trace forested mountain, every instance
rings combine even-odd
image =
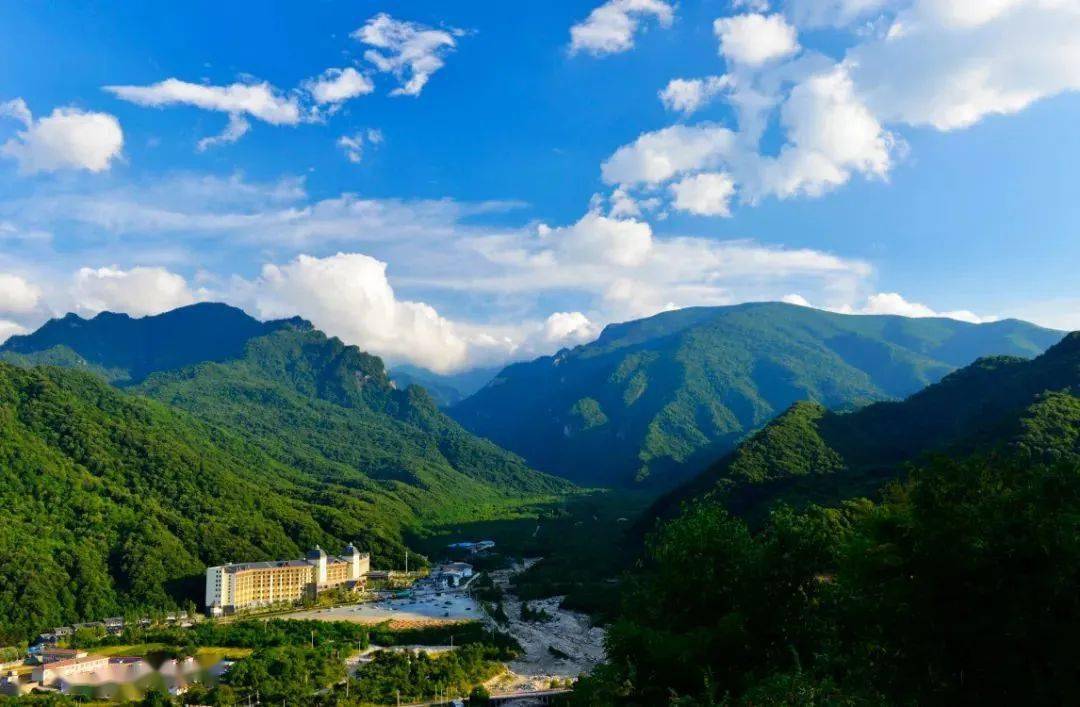
[[[234,431],[282,461],[302,469],[316,478],[352,484],[357,479],[375,479],[419,510],[463,516],[463,509],[480,509],[497,498],[560,492],[570,488],[564,480],[532,471],[520,458],[470,433],[439,411],[425,389],[414,386],[401,390],[392,386],[381,360],[300,323],[250,341],[243,356],[229,361],[204,363],[174,371],[153,374],[135,390]]]
[[[73,314],[49,321],[33,333],[9,338],[0,348],[0,358],[23,365],[38,363],[83,368],[103,375],[113,383],[138,382],[154,371],[173,369],[202,361],[227,359],[241,354],[248,340],[271,332],[290,322],[280,321],[263,323],[234,307],[216,303],[198,303],[153,316],[133,318],[125,314],[103,312],[88,320]]]
[[[408,364],[399,364],[392,367],[390,373],[391,380],[399,387],[404,388],[414,384],[424,387],[440,407],[445,408],[460,402],[480,389],[498,374],[501,368],[495,367],[482,367],[451,374],[438,374],[426,369]]]
[[[1080,452],[1080,332],[1068,335],[1038,358],[990,357],[979,360],[905,400],[873,404],[858,411],[843,413],[831,412],[814,403],[797,403],[689,484],[662,500],[656,508],[661,516],[685,499],[710,491],[726,499],[733,512],[752,517],[758,517],[779,499],[802,506],[809,501],[832,505],[847,498],[872,494],[901,471],[904,465],[932,452],[963,456],[974,452],[1022,448],[1039,460],[1053,461],[1063,456]]]
[[[469,433],[439,411],[422,387],[394,388],[380,359],[318,332],[301,319],[278,322],[258,330],[235,317],[233,342],[251,333],[231,359],[223,342],[201,348],[222,354],[221,359],[161,371],[164,354],[141,359],[139,366],[123,368],[125,381],[150,373],[141,383],[117,390],[95,373],[133,359],[110,347],[97,359],[83,330],[70,340],[50,335],[39,352],[23,342],[18,358],[23,364],[64,351],[80,351],[78,360],[58,356],[55,361],[88,370],[0,365],[0,509],[0,625],[8,636],[80,619],[98,619],[130,609],[147,610],[201,597],[201,574],[207,564],[297,556],[315,543],[332,548],[351,541],[372,552],[375,566],[397,566],[403,553],[402,532],[430,523],[487,518],[507,507],[571,490],[566,481],[532,471],[521,459]],[[201,307],[216,323],[223,309]],[[143,320],[126,320],[136,330]]]
[[[595,342],[527,363],[510,365],[478,392],[449,410],[468,429],[522,455],[535,467],[587,485],[654,484],[661,488],[674,486],[799,400],[811,400],[829,408],[850,408],[878,400],[903,398],[983,355],[1034,356],[1061,338],[1061,333],[1013,320],[977,325],[946,319],[914,319],[892,316],[851,316],[777,303],[759,303],[726,307],[688,308],[606,328]]]
[[[626,582],[621,613],[607,635],[608,663],[578,685],[574,700],[581,705],[633,704],[846,705],[895,704],[1073,704],[1080,698],[1080,650],[1071,638],[1080,627],[1080,417],[1080,332],[1071,334],[1034,361],[998,357],[981,360],[900,403],[880,403],[855,413],[837,414],[808,403],[795,406],[703,476],[677,517],[661,525],[648,541],[644,558]],[[876,490],[889,483],[877,502],[853,497]]]
[[[23,638],[31,631],[84,619],[99,619],[132,609],[151,610],[199,599],[201,574],[207,565],[231,560],[294,557],[316,543],[332,548],[358,539],[378,557],[400,548],[400,526],[412,517],[408,506],[374,481],[350,485],[320,483],[302,470],[287,466],[228,431],[211,427],[159,403],[114,389],[93,375],[54,368],[22,369],[0,363],[0,567],[0,639]]]

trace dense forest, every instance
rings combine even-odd
[[[608,636],[608,663],[579,685],[575,697],[582,704],[881,704],[1074,703],[1080,696],[1079,652],[1071,638],[1080,625],[1080,413],[1080,334],[1072,334],[1036,360],[996,359],[980,361],[902,403],[885,404],[841,415],[803,404],[752,439],[701,479],[676,516],[651,533],[641,565],[628,575],[621,611]],[[874,502],[858,496],[875,482],[887,484]]]
[[[852,316],[778,303],[758,303],[726,307],[696,307],[667,312],[645,319],[607,326],[597,341],[533,361],[510,365],[477,393],[450,408],[450,413],[469,429],[521,455],[537,469],[562,475],[586,486],[636,486],[662,491],[677,486],[797,401],[812,401],[831,409],[849,409],[875,401],[904,398],[984,355],[1036,356],[1058,340],[1063,334],[1013,320],[977,325],[946,319],[911,319],[893,316]]]
[[[89,334],[101,317],[79,325],[69,343],[82,349],[77,360],[68,355],[56,361],[82,370],[0,364],[0,488],[5,520],[0,531],[0,639],[17,641],[53,626],[135,612],[150,612],[200,602],[204,567],[221,562],[298,557],[315,543],[333,549],[353,541],[372,553],[375,566],[397,566],[404,553],[403,534],[424,524],[495,517],[520,504],[557,497],[571,489],[567,482],[532,471],[518,458],[470,434],[440,412],[421,387],[398,390],[389,381],[381,360],[327,337],[300,320],[282,322],[243,341],[241,358],[205,362],[173,371],[156,370],[164,359],[144,356],[136,367],[107,347],[99,360],[88,359],[99,339]],[[11,357],[26,365],[74,348],[59,349],[55,331],[40,356],[31,352],[27,337]],[[99,373],[126,364],[122,390],[106,384]],[[113,335],[118,325],[145,327],[147,320],[105,319]],[[204,308],[216,322],[220,308]]]

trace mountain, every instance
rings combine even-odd
[[[754,303],[728,307],[688,308],[607,327],[595,342],[533,361],[508,366],[480,391],[450,408],[450,414],[470,430],[522,455],[534,467],[588,485],[646,484],[662,489],[676,486],[798,400],[811,400],[829,408],[849,409],[877,401],[905,397],[979,357],[994,354],[1037,356],[1063,334],[1014,320],[975,325],[954,320],[844,315],[779,303]]]
[[[847,498],[875,494],[886,481],[899,476],[907,465],[935,453],[961,458],[977,453],[1021,453],[1025,459],[1051,463],[1066,458],[1080,458],[1080,331],[1068,335],[1035,360],[997,356],[981,359],[900,402],[881,402],[853,412],[834,412],[810,401],[797,403],[689,484],[661,500],[653,511],[668,516],[682,501],[708,493],[724,499],[733,512],[757,519],[780,499],[801,507],[810,502],[832,506]]]
[[[376,483],[332,484],[317,481],[300,469],[287,466],[226,430],[214,428],[162,404],[115,389],[91,374],[55,368],[20,369],[0,362],[0,591],[0,640],[23,640],[34,631],[79,620],[102,618],[136,610],[157,610],[200,599],[201,575],[207,565],[233,560],[296,557],[316,543],[333,548],[355,540],[372,549],[375,558],[400,551],[400,526],[411,518],[409,507]]]
[[[223,314],[237,325],[226,341],[189,345],[184,356],[168,354],[158,342],[147,343],[154,355],[126,356],[99,328],[132,342],[149,328],[146,320],[106,317],[50,324],[36,351],[24,338],[14,356],[24,364],[46,358],[81,369],[0,365],[0,509],[0,624],[15,633],[132,610],[147,610],[199,598],[201,572],[208,563],[294,557],[317,542],[332,548],[350,541],[372,551],[375,565],[396,566],[404,550],[403,535],[431,524],[489,519],[508,509],[571,491],[568,482],[533,471],[519,458],[471,434],[438,410],[426,391],[414,386],[401,391],[391,384],[382,361],[294,319],[263,326],[238,310],[199,306],[184,315],[207,313],[211,336]],[[123,388],[107,385],[99,371],[123,369]],[[216,358],[165,370],[165,364],[211,353]],[[197,317],[186,319],[189,337],[200,338]]]
[[[681,703],[757,705],[804,704],[1071,704],[1080,699],[1079,650],[1071,638],[1080,627],[1080,441],[1080,335],[1077,331],[1032,360],[1000,356],[981,359],[900,402],[881,402],[854,412],[832,412],[815,403],[796,404],[695,481],[653,508],[668,519],[652,527],[641,556],[621,584],[622,607],[606,636],[607,662],[575,686],[575,703],[593,705]]]
[[[447,408],[463,400],[477,391],[494,378],[501,368],[495,367],[482,367],[451,374],[439,374],[426,369],[408,364],[398,364],[391,368],[390,377],[397,387],[404,388],[410,385],[419,385],[425,388],[436,402],[440,408]]]
[[[12,336],[0,348],[0,358],[23,365],[36,363],[82,368],[105,376],[110,382],[121,383],[138,382],[154,371],[173,369],[202,361],[227,359],[241,354],[248,339],[268,334],[287,323],[280,321],[264,323],[249,316],[239,309],[219,303],[198,303],[158,315],[136,318],[123,314],[103,312],[88,320],[73,314],[51,320],[31,334]]]

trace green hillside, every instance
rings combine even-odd
[[[607,637],[608,662],[575,687],[575,705],[653,704],[822,705],[930,704],[1074,704],[1080,697],[1079,651],[1073,638],[1080,626],[1080,333],[1073,333],[1035,360],[995,358],[981,360],[906,400],[838,415],[810,402],[794,406],[683,492],[677,516],[657,527],[623,589],[623,606]],[[856,498],[873,492],[877,501]]]
[[[150,373],[141,383],[118,389],[102,380],[101,373],[124,357],[86,358],[86,347],[75,357],[68,355],[80,342],[51,339],[43,352],[26,351],[10,356],[24,365],[43,359],[84,370],[0,364],[0,481],[0,627],[0,639],[71,622],[201,600],[202,574],[207,564],[298,556],[316,543],[333,548],[351,541],[372,552],[375,566],[397,566],[404,551],[403,534],[429,525],[494,518],[527,503],[564,494],[572,488],[566,481],[532,471],[521,459],[469,433],[439,411],[422,387],[399,390],[391,384],[381,360],[322,334],[301,320],[289,320],[246,338],[236,357]],[[168,359],[163,356],[124,370],[126,382]]]
[[[383,560],[400,549],[400,527],[413,517],[408,505],[373,481],[351,485],[319,483],[300,470],[285,465],[226,430],[211,427],[159,403],[118,391],[90,374],[53,368],[22,369],[0,363],[0,552],[0,638],[21,638],[32,631],[85,619],[99,619],[132,610],[155,610],[201,599],[201,575],[207,565],[230,560],[295,557],[316,543],[333,548],[355,539]]]
[[[779,499],[800,506],[813,502],[832,505],[846,498],[875,493],[886,480],[896,477],[906,465],[932,452],[963,456],[977,451],[1021,449],[1038,460],[1052,461],[1079,452],[1076,409],[1080,403],[1080,333],[1073,333],[1034,360],[1003,357],[983,358],[903,401],[878,403],[854,412],[836,413],[813,403],[798,403],[692,482],[661,500],[654,510],[666,516],[684,500],[708,492],[723,496],[732,510],[752,518],[759,517]]]
[[[567,482],[533,471],[519,458],[471,434],[440,412],[424,389],[415,386],[400,390],[391,385],[381,359],[299,324],[250,341],[243,357],[231,361],[203,363],[179,370],[154,374],[134,390],[233,431],[275,458],[318,479],[347,484],[376,480],[424,516],[464,517],[502,500],[567,491]]]
[[[651,484],[661,488],[675,486],[797,401],[810,400],[829,408],[848,409],[878,400],[903,398],[984,355],[1036,356],[1060,338],[1062,334],[1013,320],[977,325],[946,319],[913,319],[891,316],[849,316],[778,303],[762,303],[727,307],[683,309],[632,322],[607,327],[596,342],[527,363],[511,365],[477,393],[450,409],[451,414],[470,430],[522,455],[535,467],[589,485]]]

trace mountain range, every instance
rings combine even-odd
[[[835,412],[813,402],[798,402],[696,478],[657,502],[650,516],[669,516],[686,500],[704,497],[717,498],[743,517],[759,519],[780,501],[802,508],[810,502],[832,507],[849,498],[874,495],[889,481],[902,475],[907,466],[937,453],[960,459],[975,454],[1021,455],[1028,462],[1053,463],[1065,458],[1080,459],[1080,332],[1071,333],[1036,359],[996,356],[981,359],[904,400],[877,403],[853,412]]]
[[[403,533],[431,524],[486,519],[526,502],[560,496],[573,489],[566,481],[533,471],[519,458],[467,432],[438,409],[423,387],[395,388],[380,359],[325,335],[301,319],[262,323],[225,305],[200,304],[142,320],[105,313],[88,320],[69,315],[4,345],[0,357],[22,366],[0,363],[0,508],[4,509],[0,541],[0,623],[6,636],[24,636],[33,629],[199,599],[204,566],[223,562],[295,557],[316,543],[332,548],[353,541],[372,553],[375,566],[397,566],[404,552]]]
[[[596,341],[529,362],[509,365],[482,389],[449,409],[450,414],[471,431],[521,455],[536,468],[591,486],[642,486],[668,490],[685,481],[797,401],[810,400],[830,409],[851,409],[876,401],[903,398],[984,355],[1035,356],[1060,339],[1063,334],[1013,319],[976,325],[949,319],[839,314],[781,303],[754,303],[727,307],[700,307],[667,312],[645,319],[607,326]]]

